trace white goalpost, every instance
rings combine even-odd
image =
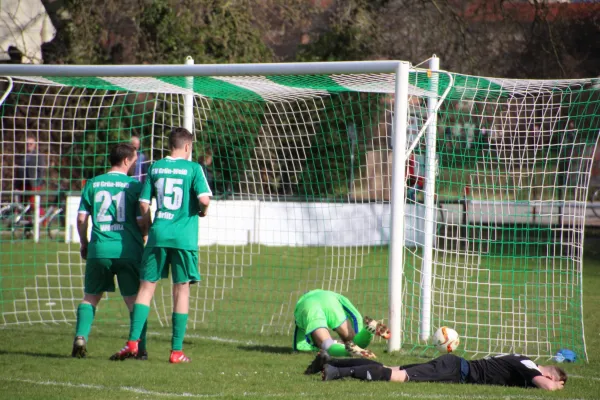
[[[582,312],[582,240],[588,187],[599,128],[593,113],[600,105],[600,93],[591,80],[516,80],[462,75],[441,70],[439,59],[433,56],[427,70],[399,61],[264,64],[196,65],[189,56],[184,65],[102,66],[0,65],[2,145],[0,188],[0,255],[4,279],[0,291],[0,325],[73,321],[82,286],[82,267],[73,220],[83,182],[103,171],[110,146],[138,135],[149,161],[166,156],[165,136],[173,126],[186,126],[196,137],[192,160],[205,162],[215,196],[210,215],[200,222],[199,264],[202,280],[192,291],[190,328],[257,331],[263,334],[292,334],[294,304],[305,291],[320,288],[342,292],[366,315],[387,319],[392,332],[388,351],[435,351],[428,340],[437,327],[449,325],[461,334],[461,352],[470,356],[512,351],[545,358],[563,346],[585,355]],[[29,135],[35,137],[39,154],[47,161],[43,187],[34,193],[21,183],[32,158],[23,145]],[[162,282],[155,299],[153,322],[168,326],[171,302],[168,282]],[[32,195],[32,228],[16,224],[8,211],[26,205]],[[119,302],[107,301],[99,323],[115,323],[124,313]],[[51,235],[42,218],[48,208],[65,210],[59,217],[62,227]]]

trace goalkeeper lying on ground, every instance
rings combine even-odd
[[[391,335],[389,329],[380,322],[367,317],[363,319],[354,305],[345,297],[334,292],[322,290],[313,290],[303,295],[297,302],[294,313],[296,326],[293,345],[295,351],[325,351],[330,355],[335,357],[354,356],[369,358],[376,358],[371,351],[365,349],[370,343],[375,334],[389,340]],[[332,339],[329,329],[336,331],[344,343],[339,343]]]
[[[322,379],[326,381],[347,378],[353,378],[366,381],[423,382],[463,383],[508,386],[527,388],[535,387],[551,391],[563,389],[567,379],[567,373],[562,369],[552,365],[538,365],[526,356],[515,354],[506,354],[474,360],[469,360],[450,354],[445,354],[426,363],[422,363],[388,367],[373,360],[349,359],[335,359],[324,353],[319,353],[316,358],[306,370],[304,374],[322,373]]]

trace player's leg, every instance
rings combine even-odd
[[[350,357],[352,356],[368,358],[375,358],[375,355],[371,351],[360,348],[350,341],[344,343],[340,343],[334,340],[331,336],[328,329],[324,328],[316,328],[310,335],[313,343],[324,352],[333,357]],[[342,325],[346,324],[346,321],[342,324]]]
[[[311,308],[320,306],[317,304],[313,304],[311,300],[312,297],[316,291],[311,291],[302,295],[297,302],[294,310],[295,328],[293,340],[293,351],[311,352],[315,352],[319,351],[319,347],[315,346],[309,332],[308,335],[306,329],[309,323],[309,319],[311,318]],[[323,327],[326,327],[326,322],[323,322]]]
[[[296,334],[295,341],[295,349],[300,351],[321,350],[327,352],[329,355],[337,357],[348,356],[343,344],[336,342],[331,336],[328,328],[332,326],[336,327],[342,324],[346,318],[340,305],[337,301],[334,293],[320,290],[316,290],[310,292],[302,297],[296,305],[294,315],[298,331],[303,333],[302,337]],[[302,343],[303,339],[307,344]],[[332,308],[337,308],[333,312]],[[327,314],[325,308],[329,311]]]
[[[387,367],[381,364],[371,360],[356,360],[351,359],[347,360],[339,360],[344,362],[336,364],[345,366],[336,366],[328,363],[323,367],[322,376],[323,380],[334,380],[349,377],[362,380],[371,381],[395,381],[402,382],[405,380],[400,380],[400,375],[403,373],[398,373],[399,370]]]
[[[184,283],[173,283],[173,305],[174,303],[172,318],[172,341],[171,347],[172,353],[170,359],[171,363],[187,362],[191,361],[183,353],[183,342],[186,330],[189,310],[189,293],[190,285],[188,281]]]
[[[377,364],[381,364],[376,361],[370,359],[360,358],[333,358],[329,356],[326,352],[320,351],[310,365],[306,368],[305,373],[306,375],[315,374],[321,372],[326,364],[339,368],[346,367],[354,367],[364,365]]]
[[[171,363],[189,362],[190,360],[183,352],[183,342],[187,325],[189,307],[190,285],[199,281],[200,277],[198,270],[198,260],[197,251],[177,249],[168,249],[172,275],[173,285],[173,304],[172,325],[173,329],[172,340],[172,349],[170,359]]]
[[[329,355],[333,357],[346,357],[351,356],[346,350],[345,345],[336,341],[332,338],[328,329],[324,328],[318,328],[310,334],[312,341],[316,346]]]
[[[75,337],[71,356],[80,358],[86,356],[87,352],[87,343],[95,315],[96,307],[105,291],[112,292],[115,290],[114,281],[114,277],[110,269],[111,263],[111,259],[97,259],[89,258],[86,262],[86,267],[84,279],[84,298],[77,310],[77,317]]]
[[[74,337],[72,352],[72,357],[79,358],[83,358],[87,356],[87,344],[88,338],[95,315],[96,308],[102,296],[102,294],[97,295],[85,294],[83,300],[79,305],[77,309],[77,314],[75,338]]]
[[[138,350],[137,355],[134,357],[139,360],[147,360],[148,358],[146,333],[147,335],[147,320],[143,327],[140,338],[138,344]],[[133,323],[133,310],[137,296],[123,296],[123,299],[129,311],[130,323],[130,330]],[[113,359],[113,357],[110,358]]]
[[[118,352],[111,356],[111,360],[122,360],[132,357],[137,356],[139,349],[139,342],[150,312],[150,304],[155,291],[157,281],[166,274],[168,277],[168,270],[165,266],[167,259],[167,253],[165,249],[156,247],[150,248],[146,247],[143,254],[140,273],[140,283],[132,313],[129,336],[125,346]]]
[[[145,248],[141,264],[140,277],[140,284],[133,310],[132,322],[129,340],[134,341],[139,341],[147,321],[150,310],[150,306],[156,287],[158,281],[162,278],[168,277],[169,270],[168,265],[169,262],[167,249],[156,247],[151,248]]]
[[[384,381],[403,382],[409,381],[424,382],[437,382],[458,383],[462,381],[461,370],[461,358],[451,355],[446,355],[437,358],[426,363],[409,365],[398,367],[389,368],[379,364],[363,365],[353,364],[354,361],[363,361],[361,360],[333,360],[324,366],[323,373],[323,380],[333,380],[348,377],[370,381],[380,380]]]
[[[426,363],[401,366],[399,370],[404,371],[405,380],[409,381],[424,382],[434,382],[457,383],[464,382],[462,364],[466,360],[452,354],[445,354]],[[402,376],[398,373],[399,378]]]
[[[114,262],[113,265],[113,271],[117,277],[121,294],[130,313],[130,329],[133,324],[133,311],[137,297],[140,285],[139,265],[140,265],[139,261],[134,259],[121,259]],[[146,360],[147,358],[147,343],[146,339],[147,327],[147,319],[143,326],[138,347],[138,354],[135,358]]]
[[[312,338],[309,339],[305,333],[306,332],[296,324],[295,331],[294,330],[293,349],[294,351],[307,352],[318,352],[319,348],[313,345]]]

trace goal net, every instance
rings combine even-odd
[[[461,351],[471,356],[513,351],[544,358],[563,346],[585,355],[582,312],[582,246],[587,193],[598,132],[599,89],[590,80],[524,81],[465,76],[410,68],[407,116],[394,116],[395,75],[391,73],[314,75],[236,76],[85,77],[19,76],[0,78],[1,99],[0,325],[43,323],[73,323],[83,292],[83,271],[74,219],[84,181],[107,170],[110,146],[138,136],[145,159],[141,174],[151,162],[168,155],[166,138],[171,128],[192,122],[195,137],[193,161],[202,163],[214,195],[209,217],[200,220],[199,265],[202,281],[191,290],[189,329],[239,331],[293,336],[295,302],[306,291],[318,288],[344,293],[365,316],[388,318],[392,156],[400,157],[392,139],[396,134],[393,119],[406,118],[406,178],[402,185],[404,216],[402,262],[401,340],[404,350],[433,352],[425,339],[441,325],[453,326],[461,336]],[[150,326],[171,324],[171,282],[162,280],[154,297]],[[101,302],[95,321],[101,324],[128,324],[128,315],[117,291]],[[29,182],[31,170],[36,170],[37,183]],[[426,305],[422,288],[430,285]]]

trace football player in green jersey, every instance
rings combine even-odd
[[[190,362],[189,358],[182,351],[183,342],[188,316],[190,284],[200,280],[198,269],[198,218],[206,215],[212,193],[208,185],[201,167],[196,163],[189,161],[191,155],[193,140],[192,134],[186,128],[174,128],[169,135],[170,156],[158,161],[151,166],[140,197],[140,206],[142,215],[148,215],[151,197],[156,197],[157,207],[143,255],[140,287],[135,304],[129,338],[124,348],[114,355],[114,359],[123,359],[135,356],[139,353],[139,339],[150,310],[150,304],[158,281],[162,278],[167,278],[170,270],[173,284],[172,345],[169,361],[173,363]]]
[[[126,174],[136,162],[137,155],[135,148],[129,144],[119,144],[111,149],[110,156],[111,167],[109,172],[98,176],[88,181],[83,191],[77,218],[77,227],[80,239],[80,255],[86,262],[84,286],[84,297],[82,303],[78,306],[75,339],[73,345],[72,356],[80,358],[87,355],[87,342],[97,305],[105,292],[115,292],[114,276],[117,276],[120,292],[131,313],[139,286],[139,267],[143,250],[144,240],[140,225],[144,225],[141,219],[138,203],[142,187],[141,183]],[[147,358],[145,346],[145,327],[138,357],[143,359]],[[91,215],[92,222],[91,241],[88,242],[88,220]]]
[[[354,356],[368,358],[375,358],[375,354],[366,349],[375,334],[388,340],[391,334],[388,328],[382,323],[369,317],[362,318],[358,310],[345,296],[331,291],[321,290],[312,290],[301,297],[296,304],[294,315],[296,326],[293,345],[295,351],[322,351],[332,356],[338,357],[347,356]],[[332,339],[330,329],[336,331],[342,340],[341,344]]]

